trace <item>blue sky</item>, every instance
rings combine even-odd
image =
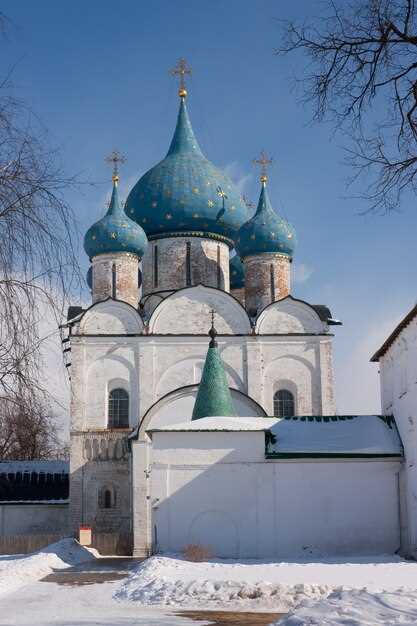
[[[61,147],[65,170],[97,183],[68,196],[79,222],[80,234],[102,213],[110,187],[110,174],[103,159],[115,146],[129,158],[121,173],[127,187],[165,155],[174,127],[178,103],[176,82],[167,73],[181,55],[186,57],[193,68],[188,103],[192,124],[205,154],[217,165],[226,168],[248,197],[256,202],[259,191],[258,177],[250,162],[263,148],[275,158],[268,187],[273,204],[296,226],[298,241],[294,264],[297,269],[293,295],[315,303],[326,303],[345,326],[337,327],[334,347],[338,410],[343,413],[380,411],[376,367],[367,361],[398,320],[415,304],[417,211],[415,197],[404,201],[401,211],[384,216],[359,214],[363,206],[348,196],[344,181],[350,172],[343,166],[343,137],[335,137],[330,125],[310,125],[311,111],[300,104],[291,88],[291,76],[303,63],[302,59],[281,59],[273,53],[280,40],[280,19],[303,18],[322,12],[322,2],[299,0],[292,3],[273,0],[173,0],[125,0],[119,3],[98,0],[63,2],[45,0],[38,2],[3,0],[2,10],[13,21],[6,41],[2,43],[1,71],[16,65],[12,77],[15,93],[27,101],[49,131],[51,144]],[[80,259],[87,270],[87,258],[80,246]]]

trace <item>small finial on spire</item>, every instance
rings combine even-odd
[[[111,154],[107,157],[105,159],[106,162],[112,165],[113,169],[112,178],[113,184],[117,185],[119,181],[119,164],[122,164],[126,162],[126,158],[117,150],[113,150]]]
[[[267,170],[268,166],[272,164],[273,159],[268,157],[264,151],[261,151],[260,157],[258,159],[254,159],[253,162],[254,165],[259,165],[261,170],[260,177],[260,181],[264,187],[268,179]]]
[[[177,63],[176,67],[170,70],[170,74],[174,76],[179,76],[179,85],[178,94],[180,98],[185,98],[187,95],[187,91],[185,87],[185,75],[191,75],[192,71],[190,66],[187,63],[186,59],[180,58]]]
[[[217,336],[217,332],[214,326],[215,311],[212,308],[211,313],[211,327],[208,333],[211,339],[210,342],[209,347],[217,347],[216,336]]]

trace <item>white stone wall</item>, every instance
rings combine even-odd
[[[399,463],[389,460],[300,460],[292,461],[264,460],[264,432],[154,433],[151,475],[151,527],[157,529],[158,549],[179,552],[190,542],[210,547],[216,556],[238,558],[290,558],[323,554],[346,555],[396,552],[400,545],[399,498],[398,481]]]
[[[64,537],[68,532],[69,528],[68,503],[34,503],[32,504],[8,503],[6,504],[0,504],[0,536],[52,534],[61,533]]]
[[[130,458],[127,441],[128,431],[93,431],[83,432],[71,431],[71,440],[70,471],[71,476],[70,485],[70,514],[72,531],[77,534],[80,525],[91,525],[94,532],[127,534],[131,532],[131,485]],[[114,497],[114,506],[108,509],[103,508],[101,494],[105,489],[109,489]]]
[[[383,414],[394,415],[404,447],[405,458],[403,471],[404,475],[402,480],[403,490],[403,500],[402,505],[407,520],[404,531],[404,551],[417,556],[417,360],[415,356],[417,348],[417,320],[413,319],[403,330],[380,360],[381,409]]]
[[[174,336],[144,336],[124,338],[118,345],[112,337],[74,337],[72,341],[72,379],[74,383],[72,398],[72,427],[77,430],[106,428],[108,395],[111,388],[122,387],[128,391],[130,399],[130,427],[136,426],[141,416],[161,397],[181,387],[199,382],[208,346],[207,336],[184,337]],[[247,394],[262,406],[270,416],[273,411],[273,395],[279,388],[289,388],[288,382],[296,394],[296,414],[334,415],[333,376],[331,360],[331,339],[325,336],[297,337],[251,336],[235,337],[218,336],[218,343],[230,386]]]

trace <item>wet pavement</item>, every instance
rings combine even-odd
[[[129,573],[129,569],[139,563],[142,559],[137,559],[126,557],[101,557],[101,558],[88,561],[72,567],[64,569],[56,569],[52,573],[41,579],[41,582],[55,583],[59,585],[74,586],[92,585],[120,580],[126,577]]]
[[[268,626],[279,619],[285,614],[273,613],[234,612],[220,611],[181,611],[173,614],[184,617],[196,622],[207,621],[214,626]]]
[[[128,575],[131,568],[138,564],[142,560],[128,557],[101,557],[101,558],[88,561],[66,569],[58,569],[43,578],[39,582],[53,583],[65,587],[78,587],[118,581],[124,578]],[[210,624],[214,626],[268,626],[279,619],[284,614],[274,613],[215,611],[211,610],[203,611],[183,610],[172,612],[174,616],[195,622]],[[137,624],[143,623],[138,620]]]

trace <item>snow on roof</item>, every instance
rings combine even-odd
[[[147,433],[160,432],[219,432],[266,431],[266,454],[267,458],[315,456],[402,456],[403,452],[400,438],[394,420],[376,415],[364,415],[360,416],[303,416],[280,419],[269,417],[208,417],[193,421],[165,425],[149,429]]]
[[[211,416],[187,422],[163,425],[147,430],[148,433],[157,432],[186,432],[190,431],[195,432],[224,431],[224,432],[253,431],[264,431],[269,429],[277,422],[277,418],[251,417],[227,417],[221,416],[213,417]]]
[[[374,415],[363,415],[359,416],[344,416],[316,417],[310,416],[278,420],[270,429],[272,437],[267,443],[266,457],[295,456],[345,455],[366,456],[402,456],[403,452],[400,438],[394,420]]]
[[[12,460],[8,461],[0,461],[0,474],[5,473],[15,473],[19,472],[23,473],[27,472],[31,473],[31,472],[55,474],[63,473],[68,474],[69,472],[69,462],[64,460],[40,460],[19,461]]]

